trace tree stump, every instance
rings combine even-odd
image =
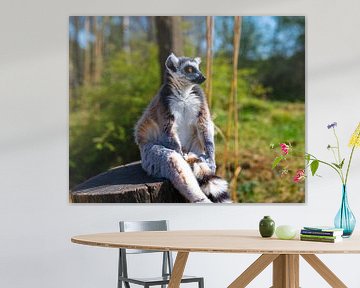
[[[70,201],[74,203],[184,203],[188,202],[172,185],[169,181],[165,179],[155,178],[146,174],[146,172],[142,169],[140,161],[138,161],[110,169],[110,170],[93,177],[78,185],[74,189],[70,191]]]

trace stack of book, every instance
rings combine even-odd
[[[329,227],[322,227],[319,226],[315,227],[303,227],[300,234],[300,239],[303,241],[311,241],[322,242],[335,243],[341,241],[342,241],[343,229],[339,228]]]

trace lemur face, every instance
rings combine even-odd
[[[203,83],[206,79],[199,69],[199,64],[201,63],[201,59],[198,57],[194,58],[184,57],[178,57],[171,53],[167,59],[165,63],[166,68],[170,74],[174,79],[186,85],[193,84],[199,84]]]

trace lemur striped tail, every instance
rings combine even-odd
[[[195,154],[191,153],[186,156],[185,160],[189,163],[198,182],[201,189],[204,193],[212,202],[217,203],[231,203],[228,191],[228,184],[226,180],[220,177],[213,174],[211,170],[206,163],[201,161]]]

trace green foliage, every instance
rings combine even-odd
[[[336,167],[341,170],[343,167],[345,160],[344,158],[340,163],[341,164],[334,163],[330,163],[332,164]]]
[[[272,165],[272,169],[273,169],[278,166],[278,165],[284,158],[283,156],[279,156],[275,158]]]
[[[317,160],[313,160],[310,165],[310,167],[312,175],[313,176],[315,175],[319,167],[319,161]]]
[[[295,55],[288,57],[281,55],[274,56],[265,61],[260,61],[257,63],[258,69],[258,80],[265,86],[272,87],[272,91],[267,95],[270,99],[296,102],[303,102],[305,99],[305,55],[304,51],[298,51]]]
[[[271,87],[271,90],[265,92],[267,99],[297,102],[304,102],[305,98],[305,18],[301,16],[283,16],[279,17],[272,17],[275,23],[275,33],[268,37],[264,38],[257,27],[256,22],[257,17],[244,17],[243,24],[243,31],[241,41],[240,67],[244,68],[249,67],[256,67],[256,79],[265,87]],[[261,53],[261,48],[267,47],[267,53]]]
[[[213,96],[214,94],[212,105],[218,109],[225,111],[227,110],[230,91],[232,78],[232,64],[229,58],[224,57],[218,57],[214,59],[213,68],[213,81],[212,85],[213,89]],[[266,94],[270,92],[271,88],[263,86],[257,79],[257,74],[255,69],[245,68],[247,69],[239,69],[238,74],[238,100],[246,98],[252,99],[251,102],[247,102],[248,107],[243,107],[246,109],[254,109],[254,112],[258,109],[267,109],[262,101],[255,101],[258,99],[264,99]]]
[[[71,109],[70,118],[70,187],[115,165],[120,165],[132,161],[139,160],[139,154],[133,138],[133,127],[144,109],[159,87],[159,67],[157,59],[157,50],[153,45],[143,45],[142,49],[131,54],[131,58],[126,53],[121,52],[113,56],[106,67],[101,84],[97,87],[83,87],[79,91],[81,103],[72,100],[70,104]]]
[[[238,188],[237,192],[239,201],[247,203],[280,202],[303,202],[305,195],[305,187],[303,183],[297,184],[292,181],[292,177],[278,177],[286,164],[289,175],[294,175],[298,168],[304,166],[304,161],[301,157],[295,158],[290,162],[283,163],[284,158],[280,159],[273,171],[271,168],[274,163],[274,153],[273,149],[269,149],[269,143],[273,143],[277,146],[285,140],[283,139],[288,139],[292,146],[300,152],[305,150],[305,143],[304,139],[305,131],[305,111],[304,103],[299,103],[277,102],[260,99],[248,98],[240,96],[239,111],[240,120],[239,127],[240,147],[239,164],[243,168],[238,178]],[[224,140],[217,133],[216,138],[216,156],[218,168],[222,167],[222,161],[224,149]],[[226,129],[226,111],[221,111],[214,107],[216,112],[215,124],[224,132]],[[230,151],[232,151],[234,139],[230,139]]]

